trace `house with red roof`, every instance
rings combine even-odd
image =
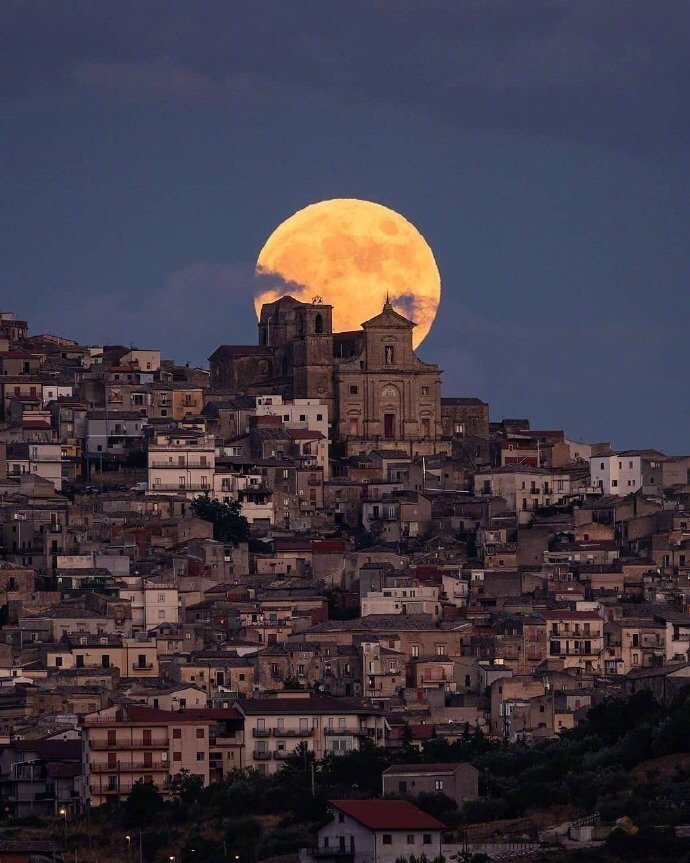
[[[303,849],[300,854],[300,863],[311,863],[316,860],[323,861],[341,861],[346,858],[352,863],[394,863],[398,858],[425,855],[430,861],[440,856],[442,835],[446,827],[442,822],[405,800],[332,800],[328,802],[333,819],[319,830],[317,847],[313,849]]]

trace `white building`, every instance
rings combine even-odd
[[[300,863],[309,863],[313,860],[328,861],[341,861],[346,854],[353,863],[393,863],[400,858],[419,858],[423,855],[430,861],[441,856],[442,833],[446,829],[444,824],[406,800],[333,800],[328,803],[334,819],[319,829],[317,849],[303,849],[300,853]]]
[[[50,402],[58,399],[59,398],[71,398],[73,394],[73,387],[69,385],[60,385],[52,383],[50,384],[44,384],[42,387],[42,405],[44,406]]]
[[[206,493],[211,494],[214,489],[215,459],[215,444],[213,436],[198,431],[179,428],[169,432],[158,433],[148,448],[148,495],[168,494],[183,495],[191,499]]]
[[[643,485],[643,462],[648,460],[655,454],[650,451],[628,450],[590,457],[590,464],[591,484],[593,488],[599,490],[602,494],[623,496],[640,491]],[[659,459],[665,458],[661,453],[656,453]]]
[[[438,586],[413,586],[411,587],[395,587],[385,588],[381,591],[371,592],[361,599],[361,616],[403,614],[430,614],[436,619],[441,615]]]
[[[177,623],[179,619],[179,592],[177,586],[172,583],[150,580],[134,575],[128,575],[122,579],[123,585],[119,591],[119,599],[130,602],[132,630],[133,634],[153,629],[163,623]]]
[[[57,491],[62,490],[62,446],[58,443],[45,443],[20,442],[8,444],[7,449],[7,477],[16,477],[26,474],[36,475],[51,482]]]

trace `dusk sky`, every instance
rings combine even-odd
[[[2,306],[29,320],[31,332],[52,331],[90,343],[122,343],[161,348],[167,356],[201,365],[219,343],[256,343],[253,269],[259,249],[278,223],[309,203],[339,196],[377,201],[403,214],[423,233],[434,252],[443,280],[438,319],[418,353],[444,368],[444,395],[478,396],[490,403],[491,417],[527,416],[537,428],[563,428],[572,439],[610,440],[615,447],[655,446],[671,454],[690,453],[689,261],[690,181],[690,3],[669,1],[453,2],[446,0],[219,2],[36,2],[4,0],[0,8],[2,89]]]

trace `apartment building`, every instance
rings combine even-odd
[[[361,601],[361,616],[365,617],[370,615],[411,614],[428,614],[436,621],[441,615],[441,605],[439,599],[439,588],[435,586],[414,585],[407,587],[386,587],[379,591],[370,591]]]
[[[169,432],[157,433],[148,447],[148,494],[153,495],[167,494],[182,495],[190,499],[205,493],[212,493],[214,486],[215,458],[215,444],[213,436],[190,429],[178,428]]]
[[[406,673],[406,656],[399,651],[381,645],[377,640],[361,642],[362,662],[362,693],[364,698],[374,698],[379,701],[396,696],[402,691],[405,685]]]
[[[237,700],[233,706],[244,717],[244,732],[246,744],[245,765],[266,773],[277,772],[299,743],[304,742],[319,760],[329,753],[338,754],[359,748],[364,738],[384,746],[390,727],[383,712],[366,706],[359,699],[309,695],[302,692],[294,693],[285,692],[275,697],[262,697]]]
[[[476,494],[481,495],[501,497],[506,501],[509,509],[517,513],[520,525],[531,523],[535,509],[561,503],[569,496],[572,489],[569,474],[553,471],[542,468],[519,465],[507,465],[503,467],[489,468],[477,471],[474,478],[474,490]]]
[[[126,799],[137,781],[152,781],[164,796],[169,796],[171,779],[184,770],[201,777],[205,785],[209,783],[209,730],[213,720],[183,713],[165,711],[140,705],[124,704],[85,715],[80,722],[83,744],[83,764],[86,802],[93,807]]]
[[[88,410],[86,417],[86,446],[88,457],[107,456],[124,459],[132,448],[143,441],[145,419],[135,411],[99,410]]]
[[[45,667],[65,670],[70,669],[92,668],[117,669],[121,678],[136,677],[156,679],[160,676],[156,640],[130,639],[111,634],[94,634],[73,632],[61,638],[58,643],[45,646]]]
[[[626,674],[636,668],[658,667],[664,663],[666,652],[666,626],[660,621],[630,617],[622,617],[622,619],[607,621],[604,625],[605,648],[603,654],[603,671],[607,674]]]
[[[36,475],[52,483],[56,491],[62,491],[63,475],[62,448],[59,443],[48,443],[19,442],[8,444],[6,453],[7,465],[7,473],[9,477],[30,474]]]
[[[576,611],[560,609],[543,612],[547,627],[546,635],[549,645],[549,657],[563,659],[565,669],[576,668],[588,672],[601,670],[601,660],[604,646],[603,619],[594,611]]]

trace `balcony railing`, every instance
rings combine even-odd
[[[210,485],[205,485],[197,483],[173,484],[154,483],[150,488],[150,491],[154,492],[159,491],[177,491],[181,492],[198,491],[205,491],[210,492],[212,489]]]
[[[291,754],[294,754],[290,751],[286,750],[275,750],[273,753],[273,758],[276,760],[285,760],[290,757]]]
[[[150,763],[138,761],[134,762],[118,761],[116,765],[110,765],[106,763],[90,763],[89,767],[90,773],[117,773],[139,771],[169,771],[170,765],[168,761],[155,760]]]
[[[263,738],[271,736],[271,729],[265,728],[254,728],[252,733],[254,737]]]
[[[199,469],[212,470],[214,465],[210,463],[199,463],[187,461],[181,464],[172,462],[152,460],[149,460],[148,465],[149,468],[161,468],[173,470]]]
[[[139,670],[152,670],[154,666],[152,662],[141,663],[137,662],[132,664],[132,670],[136,671]]]
[[[127,740],[120,739],[112,742],[105,740],[89,740],[89,748],[95,750],[139,750],[168,749],[169,741],[167,737],[144,742],[142,739]]]
[[[301,729],[277,728],[277,727],[272,730],[273,735],[277,737],[309,737],[314,735],[314,729]]]
[[[255,760],[270,760],[272,756],[271,757],[271,752],[263,750],[253,750],[253,756]]]
[[[320,846],[316,848],[304,849],[308,852],[308,856],[315,858],[353,858],[355,853],[354,849],[349,851],[338,847]]]

